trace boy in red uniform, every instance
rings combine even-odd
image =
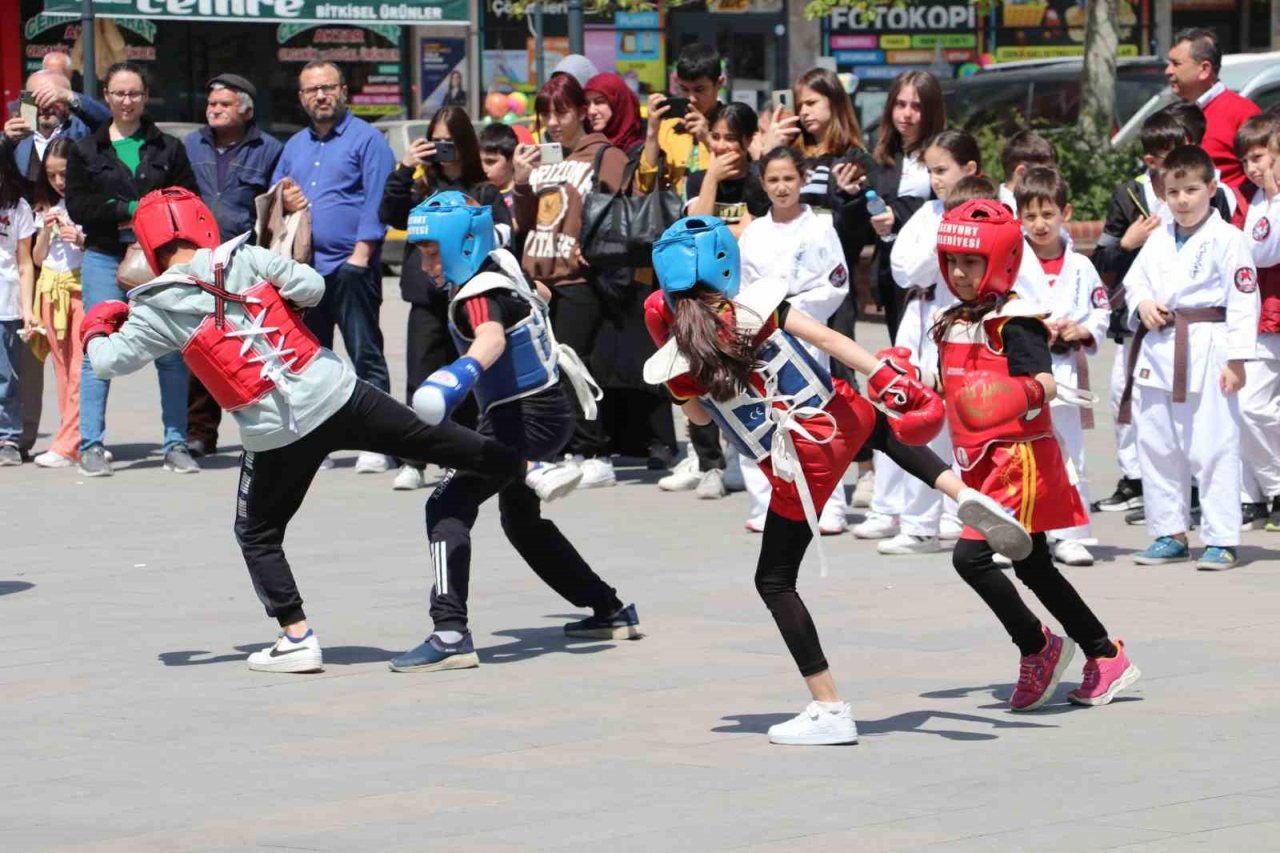
[[[1042,624],[994,562],[992,549],[977,531],[966,528],[952,555],[956,570],[997,615],[1022,654],[1020,675],[1010,703],[1014,711],[1033,711],[1049,699],[1079,644],[1087,656],[1082,685],[1068,695],[1074,704],[1104,705],[1141,675],[1125,654],[1122,641],[1111,642],[1105,628],[1053,563],[1045,532],[1082,524],[1087,518],[1077,490],[1071,485],[1053,429],[1048,403],[1058,395],[1048,342],[1047,311],[1011,295],[1024,248],[1018,221],[1005,206],[989,200],[972,200],[945,214],[938,233],[938,254],[944,280],[960,302],[943,312],[933,330],[940,352],[940,376],[956,458],[965,484],[998,501],[1032,534],[1032,554],[1013,563],[1016,575],[1062,624],[1068,637],[1059,637]]]

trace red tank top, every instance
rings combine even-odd
[[[1259,293],[1261,300],[1261,306],[1258,331],[1262,333],[1280,333],[1280,264],[1270,267],[1258,269]]]
[[[1009,372],[1000,332],[1009,317],[990,317],[979,323],[957,322],[950,326],[946,337],[939,345],[943,397],[952,397],[963,384],[966,375],[979,370],[1007,376]],[[978,463],[991,445],[1000,442],[1024,442],[1053,435],[1049,406],[1046,402],[1037,416],[1030,420],[1021,418],[983,430],[971,430],[960,421],[953,406],[947,406],[948,422],[956,460],[962,469],[969,469]]]

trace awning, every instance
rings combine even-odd
[[[425,24],[469,24],[468,0],[301,0],[93,0],[93,14],[98,17],[137,18],[202,21],[311,23],[356,26],[365,23],[404,25]],[[45,0],[45,14],[80,18],[83,0]]]

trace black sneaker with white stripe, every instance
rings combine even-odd
[[[1121,478],[1117,484],[1116,491],[1109,497],[1093,502],[1090,508],[1092,512],[1115,512],[1139,509],[1144,506],[1142,481],[1138,479]]]

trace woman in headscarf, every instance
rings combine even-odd
[[[644,144],[645,126],[641,117],[638,97],[627,85],[623,78],[613,72],[603,72],[592,77],[585,87],[588,104],[588,120],[593,132],[603,133],[611,144],[625,151],[633,161]]]

